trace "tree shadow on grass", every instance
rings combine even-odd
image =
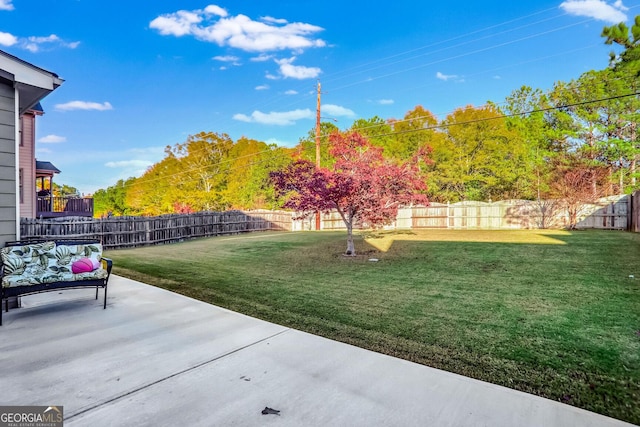
[[[404,279],[406,298],[396,298],[389,318],[404,319],[395,328],[395,337],[409,340],[396,351],[402,357],[454,372],[529,392],[635,423],[640,420],[640,408],[629,409],[640,395],[639,339],[636,333],[640,318],[640,282],[631,281],[626,272],[637,256],[639,239],[626,233],[581,231],[575,232],[542,233],[530,243],[518,236],[500,236],[493,241],[485,241],[484,233],[464,232],[447,240],[445,235],[433,236],[420,240],[396,234],[379,261]]]

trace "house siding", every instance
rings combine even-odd
[[[3,186],[3,188],[8,188],[15,185],[15,157],[14,153],[5,152],[0,148],[0,181],[5,181],[10,184],[7,186]],[[11,141],[5,140],[0,140],[0,147],[6,145]],[[15,193],[15,188],[12,192]]]
[[[13,86],[0,79],[0,247],[7,241],[16,239],[16,174],[15,129],[15,92]]]
[[[11,123],[14,119],[14,113],[15,112],[2,109],[0,109],[0,123]]]
[[[25,113],[21,118],[21,139],[22,143],[19,149],[19,168],[22,169],[23,185],[23,199],[20,205],[20,217],[31,218],[36,218],[36,209],[35,202],[36,198],[35,189],[36,178],[35,163],[35,115],[31,113]]]
[[[15,125],[13,124],[10,125],[1,123],[0,121],[0,140],[4,140],[4,139],[13,141],[15,137]],[[3,98],[1,94],[0,97],[0,109],[3,108],[1,104],[2,104]]]

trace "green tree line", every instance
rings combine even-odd
[[[611,53],[609,66],[602,70],[592,70],[568,82],[559,81],[548,90],[523,86],[515,90],[502,102],[489,102],[483,106],[462,106],[441,119],[420,105],[416,106],[401,119],[373,117],[354,121],[346,131],[357,131],[375,145],[383,148],[386,158],[402,163],[424,149],[430,151],[431,160],[426,167],[429,200],[440,202],[470,200],[531,199],[557,198],[579,202],[603,196],[630,192],[638,188],[640,151],[638,125],[640,119],[640,14],[630,29],[625,23],[603,28],[602,37],[618,51]],[[94,193],[96,215],[151,215],[208,210],[275,208],[280,206],[269,178],[271,172],[281,170],[297,159],[315,160],[315,129],[311,129],[294,148],[286,148],[242,137],[235,142],[226,134],[203,132],[188,137],[186,141],[166,148],[164,159],[150,167],[141,177],[118,181],[115,185]],[[332,123],[321,123],[321,163],[326,166],[334,162],[327,149],[329,134],[339,129]]]

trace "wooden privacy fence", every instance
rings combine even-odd
[[[315,229],[315,218],[294,221],[292,212],[260,210],[254,211],[206,212],[148,217],[132,217],[92,218],[73,217],[42,219],[21,219],[21,238],[86,237],[100,239],[105,248],[120,248],[159,244],[194,238],[267,230],[298,231]],[[452,229],[517,229],[566,228],[570,224],[566,205],[559,201],[541,201],[510,200],[491,203],[479,202],[461,202],[453,204],[432,203],[429,207],[413,207],[400,209],[396,218],[386,229],[435,228]],[[634,203],[634,197],[624,195],[601,199],[596,203],[582,205],[578,211],[576,228],[584,228],[640,231],[640,203]],[[337,212],[321,215],[321,229],[326,230],[345,230],[345,225]],[[367,228],[367,224],[356,224],[356,228]]]
[[[256,231],[277,230],[291,230],[291,214],[286,212],[262,211],[243,212],[239,211],[227,212],[202,212],[191,214],[177,214],[152,217],[121,217],[95,218],[69,217],[45,219],[21,218],[21,238],[56,238],[60,237],[79,238],[92,238],[99,239],[107,249],[132,247],[180,241],[193,238],[233,234]]]

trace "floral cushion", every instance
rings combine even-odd
[[[72,273],[72,264],[83,258],[89,258],[97,263],[101,261],[102,247],[99,243],[87,245],[56,245],[54,241],[45,243],[31,244],[23,246],[11,246],[0,249],[4,270],[2,281],[2,287],[24,286],[47,283],[66,281],[74,281],[106,278],[108,274],[100,262],[100,268],[89,272],[76,274]]]

